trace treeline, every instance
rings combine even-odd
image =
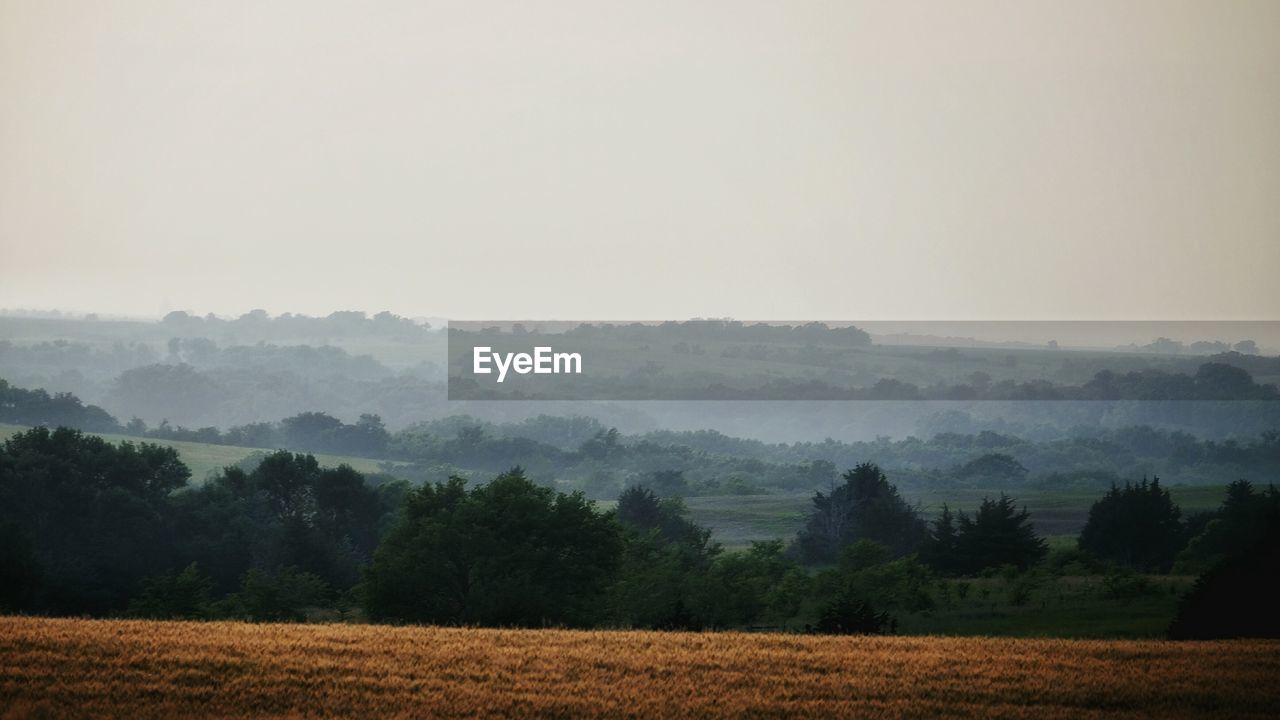
[[[100,407],[85,404],[77,397],[69,393],[56,393],[52,395],[42,389],[28,390],[11,386],[6,380],[0,378],[0,423],[24,425],[55,425],[72,427],[94,432],[113,432],[121,429],[116,419]]]
[[[1118,486],[1097,501],[1075,550],[1050,553],[1012,497],[987,498],[973,514],[943,512],[930,520],[905,502],[880,468],[865,462],[842,475],[843,482],[815,495],[811,517],[794,540],[757,543],[745,552],[724,552],[704,529],[688,521],[679,498],[663,498],[646,486],[629,486],[614,509],[603,513],[582,495],[536,485],[517,467],[478,485],[456,478],[412,488],[402,481],[364,476],[345,466],[321,468],[313,457],[281,451],[265,457],[251,472],[232,467],[199,488],[185,487],[189,473],[172,450],[144,443],[115,445],[73,430],[36,428],[6,440],[0,456],[0,604],[7,610],[42,613],[276,620],[366,618],[376,621],[501,626],[639,627],[665,629],[768,628],[833,633],[894,633],[901,621],[950,606],[982,578],[1004,576],[1012,602],[1024,604],[1045,574],[1105,574],[1106,591],[1116,600],[1156,591],[1140,572],[1204,571],[1170,632],[1179,637],[1267,633],[1274,622],[1275,555],[1280,492],[1235,482],[1218,512],[1184,519],[1158,481]]]
[[[1102,369],[1082,385],[1059,384],[1045,378],[1020,382],[1010,379],[961,383],[936,382],[925,386],[891,377],[880,377],[865,385],[837,378],[795,378],[761,374],[668,371],[658,363],[625,375],[546,380],[542,393],[528,385],[515,389],[480,383],[468,377],[450,377],[451,391],[473,399],[500,399],[514,397],[557,399],[612,398],[642,400],[676,400],[901,401],[1273,401],[1280,398],[1276,385],[1255,383],[1249,371],[1228,363],[1202,363],[1194,374],[1151,369],[1121,373]]]
[[[287,312],[273,317],[266,310],[256,309],[234,318],[222,318],[211,313],[202,316],[183,311],[174,311],[165,315],[160,323],[167,329],[194,335],[204,335],[229,331],[255,335],[268,333],[275,338],[364,335],[378,335],[398,337],[413,336],[430,331],[430,324],[402,317],[388,311],[382,311],[371,316],[362,311],[336,311],[324,317],[317,317]]]
[[[1165,337],[1160,337],[1150,343],[1142,345],[1132,344],[1116,348],[1123,351],[1169,355],[1186,353],[1200,355],[1223,355],[1231,353],[1246,355],[1257,355],[1258,347],[1255,341],[1248,339],[1241,340],[1234,343],[1218,340],[1203,340],[1186,343]]]
[[[133,430],[148,437],[375,457],[395,461],[394,473],[415,481],[440,480],[451,474],[495,473],[518,463],[538,477],[553,477],[595,499],[613,499],[628,485],[662,476],[663,494],[698,496],[810,491],[830,483],[840,466],[849,467],[869,458],[895,472],[909,488],[1005,488],[1102,489],[1135,475],[1158,472],[1200,484],[1207,477],[1229,474],[1258,475],[1280,467],[1280,432],[1271,431],[1251,440],[1202,441],[1186,433],[1137,427],[1099,433],[1094,437],[1038,442],[987,432],[974,435],[942,434],[928,440],[770,444],[728,437],[713,431],[681,432],[660,431],[629,437],[588,418],[537,417],[519,423],[493,424],[462,416],[420,423],[395,433],[387,433],[376,416],[365,416],[352,426],[321,413],[306,413],[278,422],[233,427],[224,434],[212,428],[194,431],[167,427]]]
[[[233,466],[199,487],[186,486],[190,473],[173,449],[144,443],[111,443],[75,430],[36,428],[8,438],[0,455],[0,535],[4,535],[1,587],[5,588],[4,604],[11,610],[56,614],[152,614],[159,603],[200,601],[201,612],[215,612],[202,601],[218,599],[219,611],[260,620],[300,618],[301,607],[340,607],[399,509],[407,484],[385,478],[368,478],[346,466],[322,469],[313,457],[282,452],[269,455],[250,473]]]
[[[358,456],[393,461],[397,475],[419,482],[441,480],[452,474],[494,474],[519,463],[538,477],[554,477],[596,499],[614,499],[627,485],[650,481],[658,473],[667,473],[664,494],[694,496],[809,491],[829,484],[839,467],[851,467],[868,459],[894,471],[900,485],[913,489],[958,487],[1015,489],[1021,487],[1103,489],[1126,478],[1158,473],[1177,482],[1202,483],[1208,477],[1265,475],[1280,467],[1280,432],[1268,431],[1253,439],[1200,440],[1188,433],[1140,426],[1112,430],[1081,428],[1077,437],[1038,441],[987,431],[972,434],[940,433],[932,437],[864,442],[805,442],[773,444],[727,436],[715,431],[659,431],[627,436],[590,418],[541,416],[514,423],[493,423],[462,415],[416,423],[392,434],[378,415],[363,414],[352,424],[320,411],[299,413],[277,422],[258,422],[232,426],[189,428],[164,422],[154,427],[136,418],[123,425],[100,408],[83,405],[76,397],[15,388],[0,380],[0,422],[27,425],[62,425],[98,432],[118,432],[144,438]],[[188,380],[182,366],[166,366],[175,376],[159,383],[174,395],[218,394]]]
[[[464,323],[450,327],[449,332],[457,335],[481,333],[487,335],[509,334],[523,336],[613,340],[630,342],[634,341],[663,344],[672,342],[684,343],[687,349],[690,343],[731,341],[830,345],[854,347],[868,347],[872,342],[869,334],[854,326],[832,326],[822,322],[812,322],[793,325],[780,323],[745,323],[740,321],[720,319],[700,319],[687,321],[670,321],[659,323],[582,323],[561,332],[544,333],[538,324],[515,323],[507,328],[496,326],[480,328]]]
[[[988,430],[975,433],[942,432],[927,438],[912,437],[861,442],[824,441],[820,442],[770,443],[728,436],[714,430],[686,431],[654,431],[638,437],[659,444],[686,446],[700,452],[755,459],[774,464],[797,464],[820,461],[847,468],[868,459],[896,472],[903,486],[936,488],[955,487],[1016,487],[1026,484],[1049,488],[1103,489],[1130,476],[1158,473],[1178,477],[1270,474],[1280,467],[1280,432],[1268,431],[1249,439],[1201,440],[1187,432],[1137,425],[1117,429],[1079,428],[1072,438],[1038,441]]]

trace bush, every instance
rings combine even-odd
[[[1159,589],[1147,576],[1135,573],[1130,570],[1120,570],[1108,574],[1102,579],[1103,595],[1111,599],[1128,600],[1159,593]]]
[[[157,619],[207,619],[213,615],[211,596],[214,582],[199,571],[197,564],[193,562],[178,574],[155,576],[144,581],[141,595],[129,602],[128,615],[135,617]]]
[[[330,591],[324,580],[314,574],[287,567],[274,572],[253,568],[245,574],[240,591],[226,599],[223,604],[222,612],[228,616],[245,618],[257,622],[299,622],[306,619],[306,609],[316,607],[324,603]]]
[[[887,613],[877,612],[868,604],[849,593],[845,593],[836,598],[823,608],[813,629],[818,633],[847,635],[854,634],[883,634],[891,625],[891,621]]]

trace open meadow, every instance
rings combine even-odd
[[[933,637],[852,637],[727,633],[468,629],[342,625],[295,625],[53,619],[0,617],[0,719],[96,717],[161,718],[270,717],[650,717],[673,716],[734,717],[894,717],[944,714],[957,717],[1273,717],[1280,713],[1280,643],[1272,641],[1211,642],[1027,640]]]

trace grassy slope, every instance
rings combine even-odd
[[[1280,711],[1274,680],[1280,673],[1280,643],[1268,640],[1202,643],[819,636],[544,630],[503,630],[333,625],[288,625],[0,618],[0,710],[5,718],[110,716],[135,718],[290,717],[743,717],[889,717],[945,715],[955,717],[1275,717]]]
[[[207,478],[211,472],[216,472],[226,466],[235,464],[252,454],[262,452],[263,449],[177,441],[142,439],[128,436],[111,434],[96,434],[112,442],[130,441],[135,442],[143,441],[175,448],[192,472],[192,481],[200,482]],[[374,459],[317,454],[316,458],[323,466],[334,466],[345,463],[362,472],[370,473],[378,471],[378,461]],[[20,426],[0,424],[0,440],[26,429]]]

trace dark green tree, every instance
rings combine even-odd
[[[892,621],[886,612],[878,612],[864,600],[860,599],[856,592],[848,591],[840,594],[830,601],[822,610],[814,626],[816,632],[826,634],[859,635],[882,634],[890,629]]]
[[[36,565],[42,569],[38,595],[28,607],[33,610],[62,614],[103,614],[124,609],[144,578],[172,565],[174,528],[169,511],[170,493],[184,486],[190,473],[174,449],[143,443],[113,443],[69,429],[34,428],[6,440],[0,453],[0,524],[8,523],[29,543]]]
[[[624,547],[619,571],[609,590],[607,603],[610,620],[621,626],[664,629],[700,629],[709,624],[715,624],[722,614],[718,605],[706,600],[710,596],[724,597],[709,588],[708,574],[721,549],[710,542],[710,531],[689,521],[682,501],[678,498],[660,498],[645,486],[634,486],[622,492],[616,511],[616,517],[623,530]]]
[[[869,539],[885,545],[895,555],[904,555],[916,551],[926,536],[926,526],[914,508],[907,504],[876,464],[864,463],[845,473],[843,484],[834,487],[827,493],[817,492],[813,499],[814,508],[805,526],[798,534],[795,547],[801,560],[810,563],[829,563],[835,560],[844,546],[858,539]]]
[[[921,549],[920,559],[936,572],[946,575],[960,573],[958,549],[958,533],[955,523],[955,519],[945,502],[941,513],[931,524],[928,535]]]
[[[507,626],[588,625],[599,617],[604,593],[623,552],[620,527],[611,517],[597,513],[581,494],[566,495],[530,482],[518,467],[468,492],[462,478],[420,487],[407,496],[402,516],[379,547],[363,581],[364,609],[375,620]]]
[[[1047,552],[1046,542],[1036,535],[1025,508],[1018,510],[1012,498],[1002,494],[996,499],[985,498],[972,519],[962,512],[959,516],[956,542],[957,570],[963,574],[977,573],[986,568],[994,568],[1008,565],[1024,570],[1043,559]]]
[[[1094,503],[1078,541],[1079,548],[1101,559],[1120,563],[1142,571],[1167,573],[1186,541],[1180,511],[1167,490],[1160,485],[1158,477],[1148,483],[1145,479],[1137,484],[1126,483],[1123,488],[1113,486],[1103,498]]]
[[[12,612],[36,609],[35,603],[41,580],[42,572],[32,544],[18,525],[8,521],[0,521],[0,612]]]
[[[144,581],[141,593],[129,602],[128,614],[134,617],[158,619],[205,619],[213,616],[212,603],[213,581],[199,571],[197,564],[193,562],[180,573],[155,576]]]
[[[370,487],[360,473],[345,465],[323,469],[313,456],[280,451],[266,455],[250,473],[238,467],[227,467],[222,474],[198,488],[175,497],[176,514],[183,531],[176,546],[182,559],[195,562],[214,579],[218,593],[233,592],[252,567],[270,573],[289,566],[315,574],[337,589],[351,588],[359,579],[360,568],[370,561],[385,528],[389,526],[399,506],[394,484],[384,491]]]
[[[786,555],[783,540],[756,542],[746,551],[723,554],[715,558],[701,582],[696,584],[692,604],[698,617],[704,620],[703,626],[718,628],[742,628],[756,626],[781,627],[787,625],[797,614],[811,593],[809,576]]]
[[[684,502],[678,497],[661,498],[650,489],[642,485],[627,487],[619,497],[615,511],[617,519],[624,527],[641,532],[656,531],[664,541],[706,546],[710,539],[710,531],[687,520]]]
[[[1197,519],[1202,529],[1194,536],[1176,562],[1176,571],[1184,573],[1197,573],[1205,571],[1225,559],[1241,555],[1267,535],[1273,518],[1280,513],[1280,491],[1273,484],[1260,491],[1246,480],[1238,480],[1228,486],[1223,504],[1211,515]]]
[[[294,567],[284,567],[274,571],[266,571],[256,568],[248,570],[242,579],[240,590],[226,599],[222,604],[222,611],[225,615],[247,619],[256,622],[299,622],[306,619],[306,609],[318,606],[329,600],[330,590],[324,580],[315,574],[302,571]]]

